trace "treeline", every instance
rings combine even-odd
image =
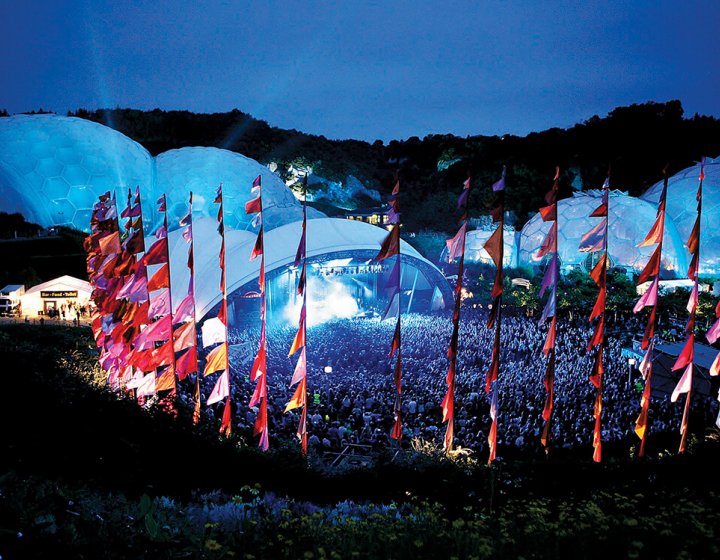
[[[394,171],[399,170],[403,185],[403,222],[409,231],[425,228],[450,231],[455,225],[451,212],[461,184],[468,173],[473,177],[473,191],[468,205],[472,215],[486,214],[490,203],[489,186],[498,178],[503,165],[507,165],[507,207],[521,226],[541,204],[542,197],[551,184],[555,166],[561,166],[561,196],[569,196],[574,187],[599,188],[610,169],[612,187],[637,195],[662,178],[662,170],[667,164],[671,174],[691,165],[703,155],[714,156],[720,154],[720,119],[697,115],[686,119],[680,100],[664,103],[648,103],[617,108],[604,117],[595,116],[568,129],[555,128],[525,136],[474,136],[434,135],[374,143],[352,140],[333,140],[292,130],[279,129],[238,110],[225,113],[199,114],[183,111],[117,109],[90,111],[82,109],[69,114],[105,124],[140,142],[153,154],[188,146],[214,146],[239,152],[262,163],[277,162],[282,173],[289,165],[311,165],[315,173],[330,180],[344,181],[348,175],[354,175],[369,187],[388,195]]]

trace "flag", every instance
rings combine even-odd
[[[696,220],[687,243],[688,250],[690,254],[696,254],[699,248],[700,238],[700,218],[696,219]]]
[[[543,353],[548,356],[551,350],[555,348],[556,334],[556,318],[554,315],[550,326],[543,349]]]
[[[688,302],[686,308],[690,314],[694,314],[698,303],[698,282],[696,281],[691,291]]]
[[[398,316],[391,345],[391,349],[390,351],[389,358],[393,357],[396,351],[398,351],[401,347],[401,327],[400,316]]]
[[[306,377],[307,367],[306,349],[307,348],[303,347],[295,367],[293,375],[290,384],[291,387]]]
[[[158,212],[166,212],[166,199],[165,194],[162,194],[157,200],[156,205],[157,203],[158,208]]]
[[[375,258],[376,261],[380,261],[399,254],[400,252],[400,243],[399,226],[394,225],[383,241],[379,252]]]
[[[607,218],[602,220],[588,232],[582,236],[578,251],[581,252],[594,252],[606,250],[606,238],[605,231],[607,222]]]
[[[141,349],[152,347],[154,342],[158,342],[163,340],[167,340],[171,338],[172,328],[170,315],[168,315],[149,325],[136,337],[135,336],[134,344],[136,348]]]
[[[305,312],[304,314],[305,307],[303,306],[301,313],[300,325],[292,344],[288,356],[292,356],[301,348],[305,346],[306,342],[305,337],[306,337],[305,320]]]
[[[306,378],[303,377],[297,386],[295,391],[291,399],[287,404],[284,411],[285,412],[298,408],[303,407],[305,403],[306,391]]]
[[[656,219],[654,224],[649,232],[643,241],[636,246],[640,247],[646,246],[654,244],[660,244],[662,241],[664,226],[664,213],[661,213]]]
[[[250,380],[254,382],[260,377],[265,375],[266,369],[266,352],[265,345],[261,343],[253,363],[250,374]]]
[[[176,358],[175,368],[179,380],[183,380],[190,374],[197,373],[198,369],[197,358],[197,353],[196,346],[194,345],[188,348],[183,354]]]
[[[601,315],[592,338],[589,342],[587,347],[588,351],[598,345],[604,342],[604,330],[605,314]]]
[[[557,204],[552,204],[545,207],[541,207],[539,211],[542,219],[542,221],[546,222],[551,221],[557,221]]]
[[[548,287],[555,286],[557,282],[557,264],[558,258],[557,253],[553,253],[553,255],[545,271],[541,287],[539,294],[539,297],[542,298],[545,292]]]
[[[693,364],[692,362],[688,363],[682,376],[673,391],[671,398],[671,402],[676,402],[678,399],[680,394],[687,393],[691,390],[692,386]]]
[[[489,255],[498,269],[501,269],[503,265],[502,261],[503,257],[503,230],[502,226],[498,226],[488,239],[484,243],[483,248]]]
[[[654,306],[657,304],[658,288],[659,277],[656,276],[646,291],[641,297],[635,305],[633,309],[633,313],[637,313],[645,307],[648,306]]]
[[[202,325],[201,329],[203,346],[205,348],[217,343],[224,342],[226,337],[226,329],[225,325],[217,316],[206,320]]]
[[[181,324],[181,326],[175,329],[173,333],[174,349],[175,352],[179,352],[191,346],[196,346],[196,327],[194,321],[188,321],[188,322]]]
[[[245,203],[245,210],[246,214],[251,214],[258,213],[262,211],[262,200],[260,196],[259,196]]]
[[[709,371],[710,376],[716,376],[720,375],[720,353],[718,353],[718,354],[713,362]]]
[[[678,356],[675,363],[672,367],[672,371],[675,371],[681,369],[694,361],[694,334],[690,334],[687,339],[683,348],[681,352]]]
[[[144,255],[142,259],[144,264],[147,265],[163,264],[168,262],[167,239],[160,239],[155,241],[148,251]]]
[[[555,317],[556,313],[556,291],[554,288],[550,293],[543,310],[539,323],[540,325],[544,324],[548,317]]]
[[[156,391],[168,391],[176,389],[175,375],[175,371],[173,366],[169,364],[160,374],[156,376]]]
[[[227,369],[225,369],[218,378],[212,391],[209,396],[206,404],[209,406],[216,403],[229,396],[229,375]]]
[[[594,306],[588,321],[592,322],[596,318],[600,317],[605,312],[606,294],[606,289],[604,286],[600,288],[600,290]]]
[[[465,239],[467,225],[465,222],[460,228],[457,234],[451,239],[446,241],[448,253],[448,262],[452,262],[463,254],[464,251]]]
[[[506,168],[504,165],[503,168],[501,176],[499,180],[494,183],[493,182],[492,188],[493,192],[498,192],[503,191],[505,187]]]
[[[659,244],[658,246],[654,251],[651,257],[641,273],[638,279],[638,284],[642,284],[650,278],[659,274],[660,269],[661,253],[662,248]]]
[[[169,263],[165,263],[160,269],[155,272],[147,284],[147,291],[150,292],[165,288],[169,288],[170,283],[169,270]]]
[[[103,237],[99,238],[98,243],[101,254],[106,255],[116,254],[121,252],[119,234],[117,231]]]
[[[603,406],[602,397],[602,392],[598,390],[595,401],[594,410],[595,424],[593,434],[593,445],[594,449],[593,458],[593,462],[601,462],[602,455],[601,450],[602,450],[601,433],[601,419]]]
[[[255,243],[249,259],[251,261],[253,260],[263,253],[263,229],[260,229]]]
[[[149,373],[143,377],[137,386],[137,397],[146,397],[154,395],[156,392],[156,381],[154,373]]]
[[[720,317],[711,327],[706,334],[707,339],[710,344],[714,344],[720,337]]]
[[[492,395],[490,410],[490,415],[492,422],[488,438],[489,450],[489,455],[488,464],[492,463],[496,458],[497,444],[497,418],[498,412],[497,391],[496,387]]]
[[[221,426],[219,432],[227,437],[230,437],[232,433],[232,409],[230,397],[226,399],[222,417]]]
[[[220,370],[226,369],[228,362],[227,343],[222,343],[211,351],[206,358],[206,363],[203,374],[205,376]]]
[[[160,316],[170,314],[171,310],[170,301],[170,289],[164,289],[151,299],[150,306],[148,312],[148,318],[153,319]]]
[[[183,322],[191,319],[194,320],[195,318],[194,299],[194,295],[190,292],[179,304],[174,317],[176,323]]]

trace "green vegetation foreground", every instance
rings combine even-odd
[[[304,462],[294,445],[263,455],[238,440],[220,440],[211,428],[197,430],[182,410],[176,419],[160,410],[145,410],[105,389],[95,363],[90,332],[84,329],[17,324],[0,327],[0,352],[4,401],[0,411],[2,450],[0,457],[0,555],[4,558],[318,558],[712,558],[718,556],[717,533],[720,526],[719,487],[715,474],[720,448],[713,436],[697,442],[683,458],[664,453],[639,464],[629,459],[595,466],[585,456],[538,462],[518,461],[487,467],[467,457],[450,460],[432,452],[408,451],[399,460],[381,456],[372,468],[329,470],[315,456]]]

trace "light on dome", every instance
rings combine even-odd
[[[324,368],[324,373],[328,374],[332,373],[333,369],[332,366],[328,365],[327,364]]]

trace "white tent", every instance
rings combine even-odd
[[[66,275],[35,286],[27,290],[21,298],[22,310],[23,315],[31,317],[48,314],[52,310],[56,309],[60,312],[64,305],[66,309],[77,306],[81,307],[89,305],[92,288],[88,282]],[[66,318],[70,319],[74,318],[75,314],[67,311]]]

